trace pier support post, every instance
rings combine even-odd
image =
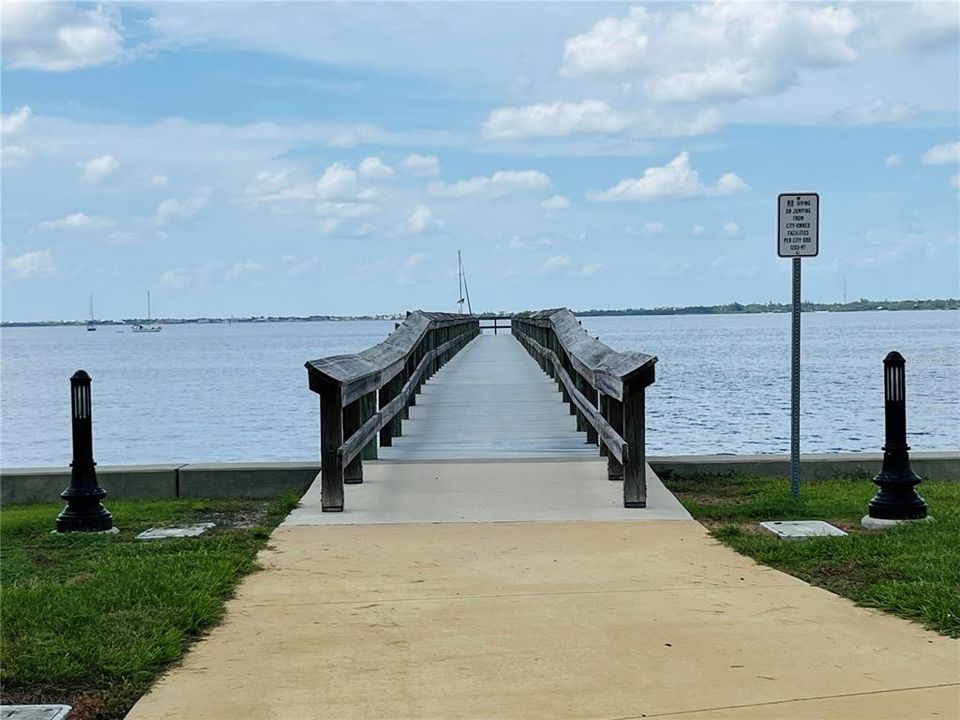
[[[602,392],[598,392],[598,409],[602,417],[609,422],[609,413],[607,407],[608,396]],[[599,448],[599,453],[601,457],[608,457],[608,451],[606,445],[602,442],[598,442]]]
[[[357,431],[362,424],[362,412],[361,405],[363,398],[361,397],[343,407],[343,438],[349,438]],[[363,483],[362,452],[343,469],[343,484],[358,484]]]
[[[623,413],[623,406],[621,401],[611,397],[607,397],[605,402],[606,408],[606,418],[616,432],[624,438]],[[612,481],[622,481],[624,478],[624,467],[612,454],[608,453],[608,479]],[[633,452],[631,447],[628,452]]]
[[[392,379],[378,391],[378,408],[381,410],[391,401],[395,394],[395,386],[396,378]],[[394,421],[398,418],[396,417],[387,422],[379,432],[379,442],[381,447],[391,447],[394,427]]]
[[[361,412],[360,422],[361,426],[377,412],[377,391],[372,391],[362,397],[360,406]],[[375,436],[364,448],[361,453],[361,458],[365,460],[376,460],[378,456],[378,448],[377,439]]]
[[[624,488],[624,508],[646,508],[645,447],[645,387],[638,383],[624,383],[622,410],[623,414],[624,439],[628,445],[629,457],[623,467]]]
[[[331,385],[326,385],[319,391],[320,413],[321,477],[321,499],[323,512],[339,512],[343,510],[344,501],[343,478],[343,469],[339,461],[338,449],[343,442],[343,411],[341,405],[341,388]]]

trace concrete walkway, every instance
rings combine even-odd
[[[129,713],[132,720],[184,719],[423,718],[520,718],[674,718],[681,720],[957,718],[960,714],[960,644],[892,616],[855,607],[851,602],[741,557],[712,540],[698,523],[684,521],[400,524],[281,527],[260,559],[266,569],[248,578],[228,605],[226,621],[201,642]]]
[[[647,466],[647,507],[643,509],[624,509],[622,483],[608,481],[606,460],[591,455],[590,459],[487,461],[364,462],[364,483],[346,486],[344,512],[322,513],[319,477],[304,496],[299,505],[284,522],[283,526],[401,523],[636,520],[691,519],[689,513],[665,487],[654,472]]]
[[[570,415],[556,384],[549,378],[511,335],[481,335],[474,339],[425,384],[415,406],[410,409],[410,419],[403,422],[403,436],[394,439],[393,447],[380,449],[380,458],[387,460],[487,459],[596,457],[599,451],[595,445],[587,445],[585,433],[578,433],[574,416]]]

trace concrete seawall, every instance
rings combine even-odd
[[[98,479],[110,498],[142,499],[222,497],[269,498],[289,490],[306,491],[320,470],[319,461],[295,462],[203,463],[121,466],[102,466],[97,468]],[[664,478],[733,474],[786,477],[790,458],[779,455],[696,455],[648,457],[648,462],[657,475]],[[60,493],[69,485],[70,468],[20,468],[0,469],[0,505],[58,501]],[[879,471],[883,459],[880,453],[801,455],[801,478],[807,481],[837,477],[870,478]],[[960,452],[911,453],[913,469],[925,479],[944,481],[960,481]]]
[[[277,496],[288,490],[305,491],[314,480],[320,468],[319,462],[297,462],[223,463],[201,463],[133,466],[103,466],[97,468],[98,480],[110,498],[137,499],[152,499],[221,497],[268,498]],[[70,483],[70,468],[0,468],[0,505],[8,505],[59,500],[59,495]]]

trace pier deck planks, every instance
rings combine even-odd
[[[596,445],[586,443],[586,434],[576,432],[575,418],[569,414],[555,383],[545,375],[514,338],[507,335],[480,335],[462,350],[425,385],[403,426],[403,436],[394,439],[392,447],[380,448],[381,460],[454,460],[528,458],[595,457],[599,452]]]

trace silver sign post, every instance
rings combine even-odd
[[[791,495],[798,498],[800,485],[800,371],[801,325],[801,258],[806,257],[816,257],[819,250],[819,195],[815,193],[791,193],[778,195],[778,256],[792,258],[792,321],[791,344],[791,415],[790,472],[789,476]]]

